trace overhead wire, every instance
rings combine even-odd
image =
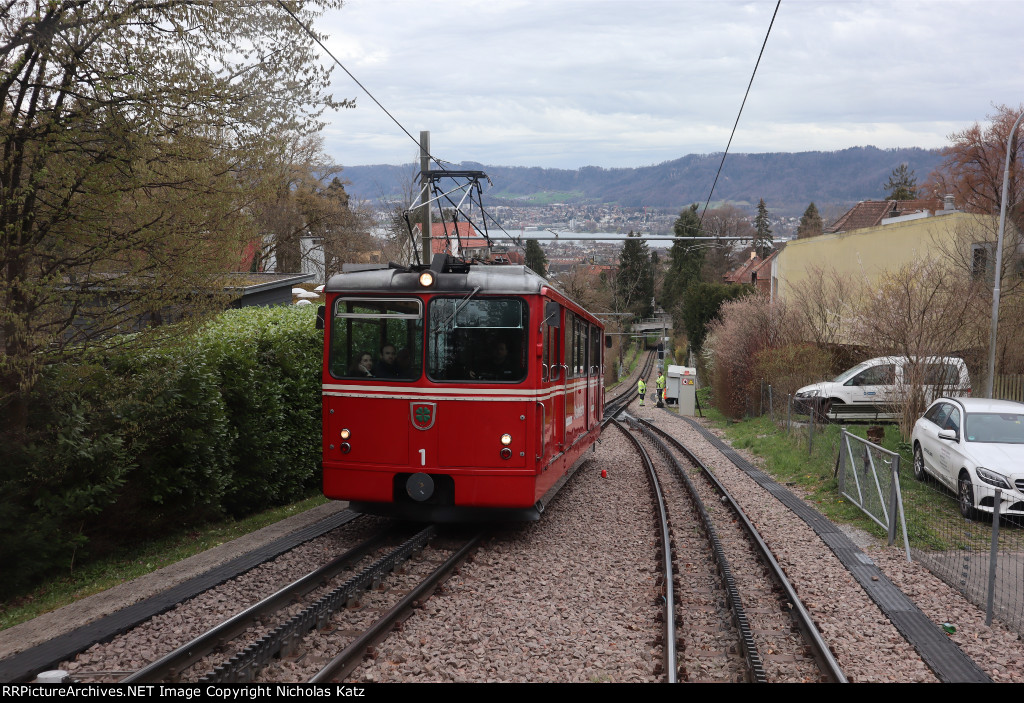
[[[781,4],[781,0],[777,0],[776,6],[749,82],[729,139],[709,194],[708,198],[702,211],[698,226],[698,232],[702,225],[704,216],[707,211],[708,207],[728,153],[747,99],[749,94],[768,40],[779,8]]]
[[[282,0],[276,0],[276,2],[316,44],[320,46],[323,50],[366,94],[422,151],[422,145],[401,123],[340,61],[326,46],[314,32],[302,22]],[[490,238],[487,234],[486,225],[487,212],[483,209],[482,197],[479,204],[484,222],[484,230],[480,230],[473,225],[469,217],[462,213],[474,228],[481,232],[486,240],[490,243]],[[521,248],[523,245],[500,225],[492,215],[491,219],[513,244]],[[449,173],[444,166],[445,162],[431,154],[428,149],[426,156],[437,165],[442,172]]]

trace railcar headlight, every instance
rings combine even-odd
[[[346,428],[341,430],[340,435],[341,439],[343,440],[347,440],[350,438],[350,434],[351,434],[349,429]]]
[[[512,438],[510,434],[506,433],[501,436],[500,441],[502,445],[507,446],[511,444]]]
[[[986,483],[1000,488],[1009,489],[1010,487],[1009,483],[1004,476],[980,467],[976,467],[975,471],[979,478]]]
[[[419,283],[424,287],[429,287],[434,284],[435,278],[433,272],[429,271],[425,271],[420,274],[419,279]]]

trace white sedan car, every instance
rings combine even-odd
[[[914,476],[921,481],[929,474],[956,493],[961,515],[969,518],[978,510],[990,513],[994,510],[995,488],[1003,489],[998,508],[1001,515],[1024,515],[1024,403],[980,398],[939,398],[932,403],[925,414],[915,424],[912,434]]]

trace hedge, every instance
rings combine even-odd
[[[248,308],[226,312],[188,338],[156,347],[139,348],[75,364],[49,366],[32,392],[28,442],[5,450],[0,472],[0,562],[8,566],[0,591],[13,591],[48,574],[72,568],[79,559],[224,515],[238,517],[301,498],[319,485],[321,332],[315,329],[315,307]]]

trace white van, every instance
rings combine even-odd
[[[905,357],[878,357],[866,361],[844,372],[831,381],[816,383],[799,389],[795,396],[795,405],[799,411],[808,412],[816,411],[828,418],[869,419],[895,418],[897,408],[906,394],[904,388],[910,381],[911,358]],[[962,359],[955,357],[929,357],[915,362],[924,387],[926,404],[942,394],[948,397],[969,396],[971,392],[968,371]]]

